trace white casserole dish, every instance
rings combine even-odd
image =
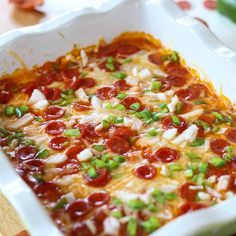
[[[36,26],[13,31],[0,37],[0,74],[10,73],[20,66],[22,61],[29,67],[49,60],[53,60],[72,49],[74,43],[79,43],[84,46],[96,43],[102,35],[108,41],[125,31],[143,31],[151,34],[155,37],[160,39],[165,46],[177,50],[190,66],[194,67],[200,72],[203,79],[207,77],[211,80],[218,91],[223,91],[232,101],[236,101],[236,54],[222,45],[204,25],[182,13],[171,0],[113,0],[102,4],[100,0],[95,7],[74,10],[52,21]],[[32,236],[54,236],[61,235],[37,200],[32,192],[14,171],[2,152],[0,152],[0,189],[10,201],[15,208]],[[182,216],[163,227],[151,235],[166,236],[172,235],[179,236],[204,235],[218,235],[222,236],[231,234],[236,231],[236,197],[212,207]]]

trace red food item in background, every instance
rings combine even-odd
[[[204,0],[203,4],[205,8],[209,9],[210,10],[215,10],[217,6],[216,0]]]
[[[204,122],[205,122],[210,126],[212,126],[213,122],[214,124],[215,118],[212,114],[202,114],[198,119]]]
[[[122,91],[130,89],[131,86],[123,79],[121,79],[117,81],[112,85],[118,90],[121,90]]]
[[[72,146],[71,148],[67,150],[66,154],[69,159],[77,159],[77,155],[84,149],[79,145],[75,145],[77,146]]]
[[[134,136],[134,134],[135,134],[133,130],[128,127],[124,126],[119,126],[121,127],[116,127],[114,132],[113,135],[114,136],[119,136],[123,138],[128,139],[130,137]]]
[[[91,104],[88,102],[77,102],[73,104],[74,109],[78,111],[86,111],[91,109]]]
[[[38,197],[42,199],[47,200],[50,202],[55,202],[59,199],[61,195],[59,187],[54,183],[52,182],[45,182],[43,183],[37,184],[34,188],[34,192],[36,193]]]
[[[29,82],[26,84],[24,86],[21,91],[24,93],[28,94],[30,97],[34,89],[37,89],[37,85],[35,81],[33,82]]]
[[[189,201],[194,201],[196,200],[196,196],[198,192],[198,190],[194,189],[190,189],[190,186],[197,186],[194,184],[190,183],[186,183],[181,186],[179,192],[180,190],[180,193],[181,197]]]
[[[62,78],[65,79],[78,79],[76,78],[80,75],[79,70],[78,68],[67,68],[63,69],[60,73]]]
[[[127,109],[131,109],[131,105],[135,103],[139,103],[140,105],[139,109],[138,110],[138,111],[142,111],[143,109],[143,107],[140,100],[138,98],[129,96],[125,98],[121,101],[121,104],[125,106]]]
[[[97,55],[99,58],[114,57],[116,56],[117,52],[115,47],[111,45],[106,46],[100,47],[97,53]]]
[[[97,176],[98,177],[92,178],[86,174],[84,176],[86,183],[91,186],[96,187],[100,187],[104,186],[108,183],[111,178],[111,177],[107,169],[99,169],[95,171],[97,172]]]
[[[173,75],[171,75],[166,78],[170,81],[170,82],[172,86],[179,87],[183,86],[183,84],[184,86],[187,80],[187,78]]]
[[[46,86],[51,84],[54,80],[53,76],[52,75],[48,73],[49,74],[43,74],[41,75],[36,79],[38,87],[39,86]]]
[[[21,146],[16,149],[15,154],[16,158],[17,158],[22,161],[28,160],[30,159],[34,159],[34,157],[35,157],[37,153],[37,149],[35,147],[31,146]]]
[[[167,163],[172,162],[178,159],[179,159],[179,155],[178,151],[175,150],[167,147],[164,147],[159,149],[154,153],[153,158],[154,158],[159,161],[162,162]]]
[[[13,97],[13,93],[9,90],[0,90],[0,104],[5,104],[9,102]]]
[[[130,145],[128,141],[124,138],[119,136],[114,136],[110,138],[106,141],[105,145],[111,150],[111,151],[116,153],[123,154],[129,151],[130,147]]]
[[[148,60],[152,63],[158,65],[162,65],[164,61],[163,59],[163,55],[159,54],[161,53],[156,52],[156,53],[149,54],[148,56]]]
[[[100,98],[102,100],[108,100],[112,98],[117,96],[118,93],[117,93],[116,89],[115,89],[111,87],[103,87],[99,89],[98,89],[96,94],[98,98]]]
[[[45,96],[47,100],[51,100],[52,101],[59,99],[61,96],[61,90],[57,88],[49,88],[45,86],[42,86],[38,88]]]
[[[82,88],[91,88],[95,86],[96,85],[96,81],[92,78],[88,77],[89,78],[84,78],[80,79],[80,82],[79,87]]]
[[[215,139],[211,140],[210,145],[210,147],[212,151],[213,152],[218,155],[223,156],[224,152],[225,154],[226,152],[225,148],[231,145],[230,144],[230,143],[224,139],[222,139],[218,138],[220,139]]]
[[[226,138],[230,141],[236,143],[236,128],[231,128],[227,130],[226,134]]]
[[[201,91],[198,91],[200,90],[194,88],[188,87],[189,88],[179,90],[175,93],[179,98],[187,101],[191,101],[196,99],[199,98]]]
[[[104,70],[108,72],[112,72],[117,71],[120,69],[120,63],[116,61],[115,60],[112,64],[114,67],[114,69],[109,67],[109,66],[106,65],[110,63],[106,62],[108,61],[107,60],[103,61],[103,62],[99,64],[99,68],[102,70]]]
[[[84,216],[90,212],[91,208],[89,204],[86,200],[80,199],[78,200],[77,200],[69,205],[66,210],[68,212],[72,219],[76,219],[81,217]]]
[[[183,10],[190,10],[191,8],[192,7],[190,2],[188,1],[182,0],[178,0],[180,1],[177,1],[178,6]]]
[[[160,81],[162,85],[161,86],[160,91],[163,92],[169,90],[171,87],[171,81],[168,79],[161,79]]]
[[[52,138],[49,143],[49,147],[55,150],[60,151],[64,150],[69,144],[69,139],[63,136],[59,136]]]
[[[101,192],[97,192],[90,194],[87,198],[87,199],[89,203],[92,207],[98,207],[103,205],[107,203],[110,199],[110,197],[108,193],[103,191],[99,191]]]
[[[72,231],[71,236],[94,236],[94,235],[88,227],[86,223],[84,222],[78,222],[74,224]]]
[[[184,204],[183,204],[180,209],[180,214],[183,215],[181,214],[186,214],[186,213],[198,210],[204,208],[208,207],[207,206],[203,204],[195,202],[188,202]]]
[[[60,118],[64,115],[65,111],[64,109],[56,106],[49,106],[44,112],[44,116],[46,120],[55,120]]]
[[[32,10],[41,5],[44,3],[44,0],[9,0],[9,2],[13,4],[19,8],[21,8],[27,10]]]
[[[143,165],[136,167],[134,170],[134,174],[138,177],[144,179],[152,179],[156,176],[157,172],[155,167],[151,165]]]
[[[139,51],[139,48],[137,46],[129,44],[120,43],[119,42],[116,46],[117,53],[123,55],[131,55]]]
[[[186,122],[182,117],[178,116],[177,116],[180,121],[180,125],[178,125],[174,124],[172,120],[172,116],[169,116],[165,118],[162,122],[162,127],[165,129],[177,128],[178,132],[180,133],[184,131],[187,127],[187,123]]]
[[[66,126],[64,122],[60,121],[53,121],[49,123],[48,123],[45,129],[46,133],[48,133],[50,135],[58,135],[62,133],[66,128]]]

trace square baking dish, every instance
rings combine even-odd
[[[0,74],[11,73],[17,68],[24,66],[30,68],[34,65],[39,65],[49,60],[53,60],[71,50],[74,44],[85,46],[97,43],[100,37],[104,37],[108,42],[120,33],[130,31],[141,31],[152,34],[156,38],[160,39],[164,46],[178,51],[185,60],[188,65],[196,69],[200,74],[202,79],[207,79],[211,81],[219,93],[224,93],[231,101],[236,101],[236,54],[221,44],[205,25],[187,16],[170,0],[114,0],[110,1],[98,1],[91,7],[76,9],[46,23],[32,27],[15,30],[0,37]],[[56,236],[61,234],[49,217],[31,190],[15,172],[1,150],[0,153],[0,189],[16,209],[27,229],[32,236]],[[236,198],[234,197],[215,206],[179,217],[152,234],[160,236],[168,236],[173,234],[177,236],[208,235],[229,235],[236,231]]]

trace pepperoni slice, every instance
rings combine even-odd
[[[179,155],[178,151],[175,150],[167,147],[165,147],[158,149],[154,154],[154,158],[159,161],[162,162],[167,163],[172,162],[178,159],[179,159]]]
[[[3,137],[0,137],[0,145],[1,147],[9,145],[8,144],[7,138]]]
[[[78,222],[74,224],[73,227],[71,236],[94,236],[94,235],[90,230],[85,222]]]
[[[191,87],[184,89],[182,89],[175,92],[177,93],[175,93],[179,98],[187,101],[191,101],[196,99],[199,98],[201,91],[198,90],[194,88],[189,88]]]
[[[25,168],[29,171],[34,172],[43,170],[44,164],[41,160],[34,159],[31,159],[24,161],[23,164]]]
[[[102,127],[101,129],[96,129],[95,132],[98,136],[105,138],[109,138],[109,128]]]
[[[50,134],[48,135],[53,135],[53,136],[61,134],[66,128],[66,126],[64,122],[60,121],[53,121],[49,123],[48,123],[45,129],[46,133]]]
[[[100,47],[97,54],[98,57],[101,58],[111,57],[115,57],[117,53],[116,48],[112,45],[107,45],[109,46]]]
[[[161,53],[156,52],[155,53],[149,54],[148,59],[151,63],[158,65],[162,65],[164,61],[163,60],[163,55],[159,54]]]
[[[37,77],[37,82],[38,86],[45,86],[50,85],[53,81],[54,80],[52,75],[50,74],[45,74],[41,75],[38,79]]]
[[[63,78],[64,79],[68,79],[77,78],[79,75],[80,74],[78,69],[76,68],[66,68],[61,71],[61,75]]]
[[[134,174],[138,177],[144,179],[152,179],[156,176],[157,172],[155,167],[151,165],[143,165],[136,167],[134,170]]]
[[[98,89],[96,94],[98,98],[100,98],[102,100],[108,100],[112,98],[117,96],[117,92],[116,89],[115,89],[111,87],[104,87],[99,89]]]
[[[59,199],[61,195],[59,187],[54,183],[52,182],[44,182],[39,184],[34,187],[34,191],[37,195],[38,197],[42,199],[47,200],[50,202],[54,202],[58,200]]]
[[[200,203],[194,202],[188,202],[184,204],[183,204],[180,209],[181,214],[185,214],[189,212],[195,211],[206,207],[206,205]]]
[[[118,90],[121,90],[122,91],[130,89],[131,86],[123,79],[121,79],[117,81],[112,85]]]
[[[135,103],[139,103],[140,105],[140,109],[139,107],[138,111],[142,111],[143,109],[143,107],[140,100],[139,99],[134,97],[129,96],[125,98],[121,101],[121,104],[125,106],[127,109],[131,109],[131,105]]]
[[[134,134],[135,134],[133,130],[132,131],[129,127],[123,126],[119,126],[121,127],[116,127],[114,132],[113,135],[114,136],[119,136],[124,138],[127,139],[130,137],[134,136]]]
[[[230,144],[230,143],[224,139],[213,139],[212,141],[211,139],[210,145],[212,152],[221,156],[226,152],[225,148],[231,145]]]
[[[178,6],[183,10],[190,10],[191,8],[191,3],[190,2],[185,0],[180,0],[182,1],[177,1]]]
[[[65,111],[64,109],[56,106],[50,106],[45,110],[44,115],[45,119],[48,120],[55,120],[60,118],[64,115]]]
[[[69,205],[66,210],[68,212],[72,219],[76,219],[81,217],[84,216],[90,212],[91,208],[89,204],[86,200],[78,199],[80,200],[77,200]]]
[[[27,82],[29,83],[25,84],[21,91],[24,93],[28,94],[30,97],[31,95],[33,91],[33,90],[37,88],[37,86],[36,82]]]
[[[118,44],[116,45],[117,53],[123,55],[131,55],[139,51],[139,48],[137,46],[129,44],[119,43],[121,44]]]
[[[215,10],[217,6],[216,0],[204,0],[203,4],[205,7],[206,8],[209,10]]]
[[[107,169],[98,169],[97,171],[96,169],[97,175],[97,177],[93,178],[92,178],[89,176],[85,174],[84,177],[87,184],[94,187],[100,187],[104,186],[108,183],[111,178],[111,177]]]
[[[113,68],[112,66],[112,68],[107,65],[107,63],[108,65],[107,60],[103,61],[103,62],[99,64],[99,68],[102,70],[104,70],[108,72],[112,72],[117,71],[120,69],[120,63],[116,61],[115,60],[113,64],[111,64],[115,67]]]
[[[230,128],[232,129],[228,129],[226,134],[226,138],[232,142],[236,143],[236,128]]]
[[[170,80],[166,79],[162,79],[158,81],[162,82],[160,83],[162,84],[160,90],[162,92],[169,90],[171,88],[171,84]]]
[[[165,71],[169,74],[181,77],[185,77],[188,76],[189,73],[186,68],[185,68],[178,63],[174,62],[170,62],[170,64],[169,62],[165,68]]]
[[[86,111],[91,109],[91,104],[88,102],[77,102],[73,104],[74,109],[78,111]]]
[[[15,154],[16,158],[17,158],[22,161],[28,160],[30,159],[34,159],[34,157],[35,157],[37,153],[37,149],[35,147],[31,146],[22,146],[18,148],[17,147]]]
[[[194,189],[191,189],[190,186],[195,186],[195,185],[190,183],[186,183],[181,186],[179,192],[180,190],[180,193],[181,197],[189,201],[195,201],[196,199],[196,195],[197,197],[198,190]]]
[[[180,101],[182,105],[180,109],[179,108],[178,112],[176,111],[177,114],[183,114],[191,110],[192,109],[192,105],[188,102],[184,101],[185,100],[180,99]]]
[[[50,88],[43,86],[38,88],[40,89],[39,90],[44,94],[48,101],[49,100],[54,101],[60,98],[61,96],[61,90],[57,88]]]
[[[185,84],[187,80],[185,77],[175,76],[176,75],[171,75],[166,78],[170,81],[171,85],[175,86],[176,87],[180,87],[184,85],[185,85]]]
[[[213,122],[214,124],[215,118],[212,114],[203,114],[199,117],[199,121],[200,120],[206,123],[210,126],[212,126]]]
[[[91,123],[86,123],[84,124],[77,124],[73,127],[75,128],[79,128],[81,133],[80,136],[82,138],[84,138],[88,140],[89,141],[93,141],[98,140],[96,139],[100,136],[96,133],[95,128],[95,126]]]
[[[59,136],[52,138],[49,143],[49,147],[55,150],[61,151],[65,149],[69,144],[69,139],[63,136]]]
[[[113,136],[113,137],[107,140],[106,143],[105,143],[108,148],[110,148],[110,150],[116,153],[122,154],[128,152],[130,148],[130,146],[129,142],[125,139],[121,137],[117,136]]]
[[[13,93],[9,90],[0,90],[0,104],[5,104],[9,102],[13,97]]]
[[[109,202],[110,197],[108,193],[104,191],[99,191],[101,192],[97,192],[90,194],[87,198],[87,199],[89,203],[92,207],[97,207],[101,206]]]
[[[233,162],[232,163],[228,162],[223,166],[221,167],[216,167],[210,164],[208,168],[207,175],[207,177],[213,176],[213,175],[217,177],[219,177],[223,175],[229,175],[234,174],[235,166],[236,168],[235,164],[232,164]]]
[[[79,145],[75,146],[74,146],[67,150],[66,154],[69,159],[77,159],[77,155],[84,149]]]
[[[89,78],[84,78],[80,79],[80,82],[79,87],[82,88],[91,88],[95,86],[96,84],[95,80],[93,78],[87,77]]]
[[[174,123],[173,124],[172,116],[169,116],[165,118],[162,122],[162,127],[165,129],[177,128],[178,132],[180,133],[184,131],[187,127],[187,124],[183,118],[179,116],[177,116],[180,122],[180,125],[178,125]]]

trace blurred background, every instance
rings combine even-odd
[[[0,0],[0,34],[16,28],[37,24],[43,22],[71,9],[92,4],[94,6],[100,2],[105,2],[110,0]],[[227,46],[232,49],[236,50],[236,0],[173,0],[178,4],[181,9],[191,16],[203,21],[216,36]],[[224,15],[221,14],[223,11]]]

